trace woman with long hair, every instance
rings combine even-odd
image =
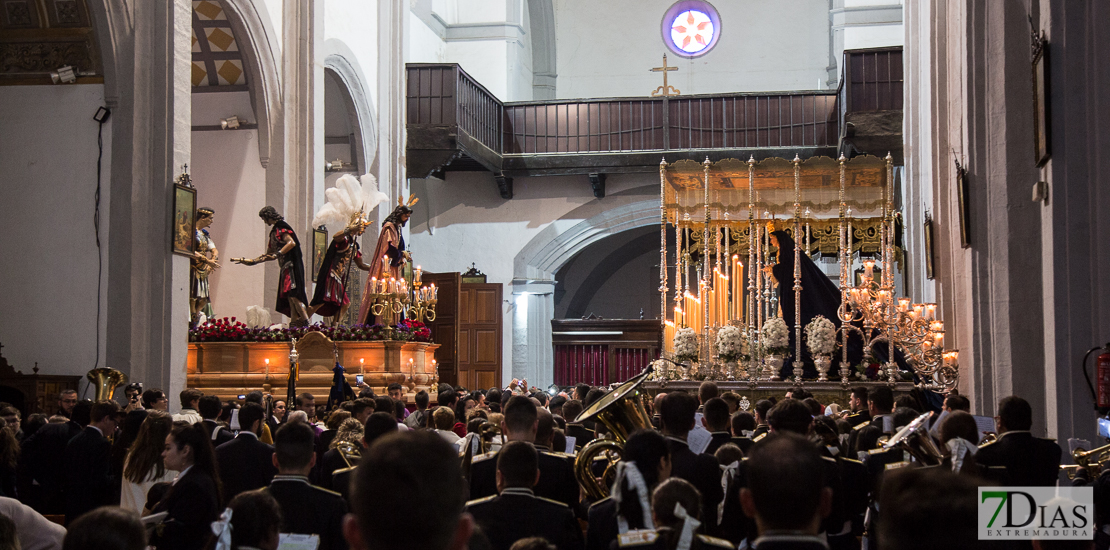
[[[607,550],[610,542],[617,539],[618,534],[637,529],[652,528],[651,517],[650,496],[655,486],[670,477],[671,469],[670,451],[663,435],[653,430],[645,429],[632,433],[625,445],[617,480],[614,484],[612,497],[599,501],[589,508],[589,522],[586,550]]]
[[[165,467],[162,456],[165,446],[166,438],[170,433],[173,424],[172,417],[167,413],[152,409],[140,426],[139,431],[124,460],[120,503],[121,507],[143,515],[147,512],[144,508],[150,488],[155,484],[172,482],[175,474]]]
[[[191,425],[185,422],[174,422],[170,434],[166,437],[162,457],[165,468],[179,472],[166,496],[154,507],[153,513],[167,512],[150,543],[160,550],[201,550],[209,537],[211,523],[218,518],[220,511],[221,493],[218,469],[213,448],[203,424]]]
[[[17,498],[17,467],[20,455],[20,443],[15,433],[16,428],[11,426],[0,428],[0,496],[5,496],[11,498]]]

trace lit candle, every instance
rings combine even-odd
[[[265,372],[268,377],[269,373],[269,358],[265,358],[264,360],[265,366]]]
[[[936,304],[925,304],[925,310],[926,320],[933,320],[935,317],[936,308]]]
[[[934,334],[935,346],[939,348],[943,349],[944,343],[944,332],[939,332]]]
[[[415,274],[415,284],[419,285],[421,283],[422,273],[422,269],[420,265],[416,266],[414,276]]]
[[[909,298],[900,298],[898,301],[898,311],[903,312],[908,312],[911,302]]]
[[[943,331],[944,330],[943,321],[933,321],[931,324],[930,329],[935,332]]]
[[[868,260],[864,262],[865,271],[864,276],[865,279],[869,280],[873,278],[873,269],[875,262],[872,260]]]
[[[916,320],[922,317],[924,307],[923,304],[914,304],[913,308],[913,312],[911,313],[911,317]]]

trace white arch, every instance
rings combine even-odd
[[[226,15],[236,37],[238,46],[243,55],[243,63],[248,79],[251,101],[258,127],[259,158],[262,166],[267,169],[271,158],[271,144],[281,144],[283,131],[277,120],[272,120],[271,112],[279,119],[282,108],[282,84],[278,61],[281,55],[276,41],[279,37],[274,28],[263,1],[245,0],[224,0],[222,4]]]
[[[355,133],[356,149],[362,155],[358,167],[364,172],[369,172],[377,154],[377,129],[373,100],[368,88],[364,85],[365,79],[354,52],[342,41],[332,38],[325,40],[323,48],[325,68],[334,72],[343,84],[346,92],[345,96],[352,103],[346,107],[349,114],[353,114],[352,127],[359,129]]]
[[[556,99],[556,81],[557,77],[556,60],[556,36],[555,29],[556,25],[554,9],[552,0],[528,0],[529,30],[531,37],[533,84],[533,100]]]
[[[551,336],[551,321],[554,316],[554,274],[584,248],[602,239],[621,232],[660,223],[660,203],[656,197],[605,210],[562,231],[558,220],[550,224],[528,243],[514,259],[514,277],[510,291],[513,295],[511,377],[524,377],[544,388],[553,381]]]
[[[614,234],[660,223],[660,203],[656,198],[637,202],[606,210],[599,214],[576,224],[567,230],[559,231],[557,222],[550,224],[528,243],[514,259],[514,280],[552,280],[555,273],[574,256],[589,245]]]

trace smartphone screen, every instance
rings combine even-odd
[[[355,376],[356,382],[356,384],[360,384],[364,382],[364,377],[362,374],[358,374]]]
[[[246,395],[242,394],[241,393],[238,397],[238,399],[242,400],[246,398]]]

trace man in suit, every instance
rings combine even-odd
[[[1054,486],[1057,482],[1062,449],[1053,440],[1034,437],[1030,432],[1032,425],[1032,409],[1028,402],[1018,396],[1008,396],[999,403],[998,414],[996,418],[998,437],[997,441],[981,446],[974,456],[980,466],[996,467],[1001,466],[1005,468],[1005,479],[1001,480],[1005,486]]]
[[[565,402],[562,408],[567,422],[566,435],[569,437],[575,437],[575,446],[580,448],[594,439],[594,432],[582,424],[575,421],[584,409],[581,401],[575,399]]]
[[[751,437],[754,439],[769,432],[769,426],[767,422],[767,416],[773,404],[770,400],[764,399],[756,402],[754,409],[754,415],[756,422],[756,426]]]
[[[703,454],[713,455],[724,444],[730,442],[732,435],[730,429],[730,419],[728,411],[728,404],[722,398],[716,397],[710,399],[703,404],[703,411],[702,424],[711,434],[712,439]]]
[[[422,430],[391,433],[374,442],[363,456],[355,477],[351,502],[353,514],[344,521],[343,533],[352,550],[364,550],[382,548],[408,548],[426,550],[465,550],[473,530],[473,519],[463,511],[466,501],[464,484],[459,483],[462,473],[457,450],[436,434]],[[410,506],[401,506],[394,499],[401,495]]]
[[[854,449],[858,447],[857,442],[861,429],[865,426],[872,426],[884,433],[890,434],[892,430],[887,428],[886,417],[891,417],[890,426],[894,426],[892,414],[894,402],[893,394],[890,388],[886,386],[872,387],[868,392],[868,399],[867,404],[870,420],[866,422],[861,422],[854,427],[849,436],[848,449]]]
[[[540,452],[538,459],[540,478],[535,488],[535,495],[562,502],[573,509],[578,506],[579,488],[572,464],[565,455],[549,452]],[[531,443],[535,441],[539,425],[537,407],[531,399],[523,396],[514,396],[505,404],[501,429],[506,441],[523,441]],[[471,498],[479,498],[495,495],[497,491],[496,452],[490,452],[474,458],[471,467],[470,478]]]
[[[86,400],[78,403],[70,409],[71,419],[63,423],[51,423],[44,426],[22,442],[18,471],[18,478],[20,498],[41,514],[61,515],[65,513],[65,452],[68,442],[83,431],[90,421],[92,402]]]
[[[276,472],[276,468],[272,465],[273,446],[262,443],[259,439],[264,413],[262,406],[256,403],[248,402],[239,411],[239,422],[243,428],[233,440],[218,446],[215,450],[225,501],[229,501],[240,493],[269,486]]]
[[[697,412],[704,412],[704,405],[711,399],[719,397],[719,389],[716,383],[711,381],[703,381],[699,386],[698,395],[699,407]]]
[[[272,461],[278,472],[266,491],[275,498],[281,508],[284,521],[283,532],[318,535],[320,539],[319,550],[342,550],[348,547],[341,534],[343,530],[343,519],[347,512],[347,504],[339,494],[309,484],[308,476],[315,464],[316,456],[314,449],[315,432],[302,422],[283,425],[276,434]]]
[[[661,416],[663,428],[671,454],[672,476],[687,480],[697,488],[702,497],[702,510],[716,510],[723,497],[723,490],[721,484],[721,472],[717,460],[711,455],[705,454],[699,455],[690,450],[686,440],[688,434],[694,427],[695,415],[698,405],[697,399],[688,393],[676,391],[667,394],[661,405]],[[716,534],[717,518],[715,514],[707,514],[703,519],[703,525],[707,534]]]
[[[864,423],[870,422],[871,418],[869,410],[868,389],[864,386],[859,386],[852,389],[849,401],[849,405],[851,412],[846,418],[849,424],[854,427]]]
[[[793,433],[781,433],[755,444],[746,465],[748,470],[747,485],[740,489],[740,502],[746,515],[754,519],[760,536],[754,540],[754,550],[792,549],[797,550],[823,550],[828,547],[819,536],[823,519],[828,516],[832,508],[833,493],[824,480],[826,470],[822,465],[822,459],[813,443],[804,437]]]
[[[492,550],[508,550],[516,540],[532,537],[542,537],[556,546],[560,550],[580,550],[583,544],[582,532],[571,509],[563,503],[536,496],[532,490],[540,477],[537,450],[532,444],[522,441],[511,441],[503,447],[497,456],[496,484],[499,494],[467,502],[467,510],[489,539]]]
[[[97,401],[92,407],[90,414],[90,423],[84,430],[69,441],[66,447],[64,461],[66,501],[65,513],[68,524],[81,515],[98,507],[118,504],[119,496],[119,479],[111,476],[110,469],[110,455],[111,445],[107,436],[114,435],[117,425],[118,404],[113,401]]]
[[[730,417],[730,425],[732,437],[730,441],[740,447],[746,456],[750,452],[751,448],[754,443],[750,436],[754,431],[756,424],[754,416],[750,413],[746,411],[738,411]]]
[[[208,395],[202,397],[198,402],[198,411],[202,418],[202,423],[211,440],[214,447],[217,447],[232,440],[234,436],[232,432],[226,428],[219,426],[216,421],[222,409],[222,405],[219,397],[212,395]]]

